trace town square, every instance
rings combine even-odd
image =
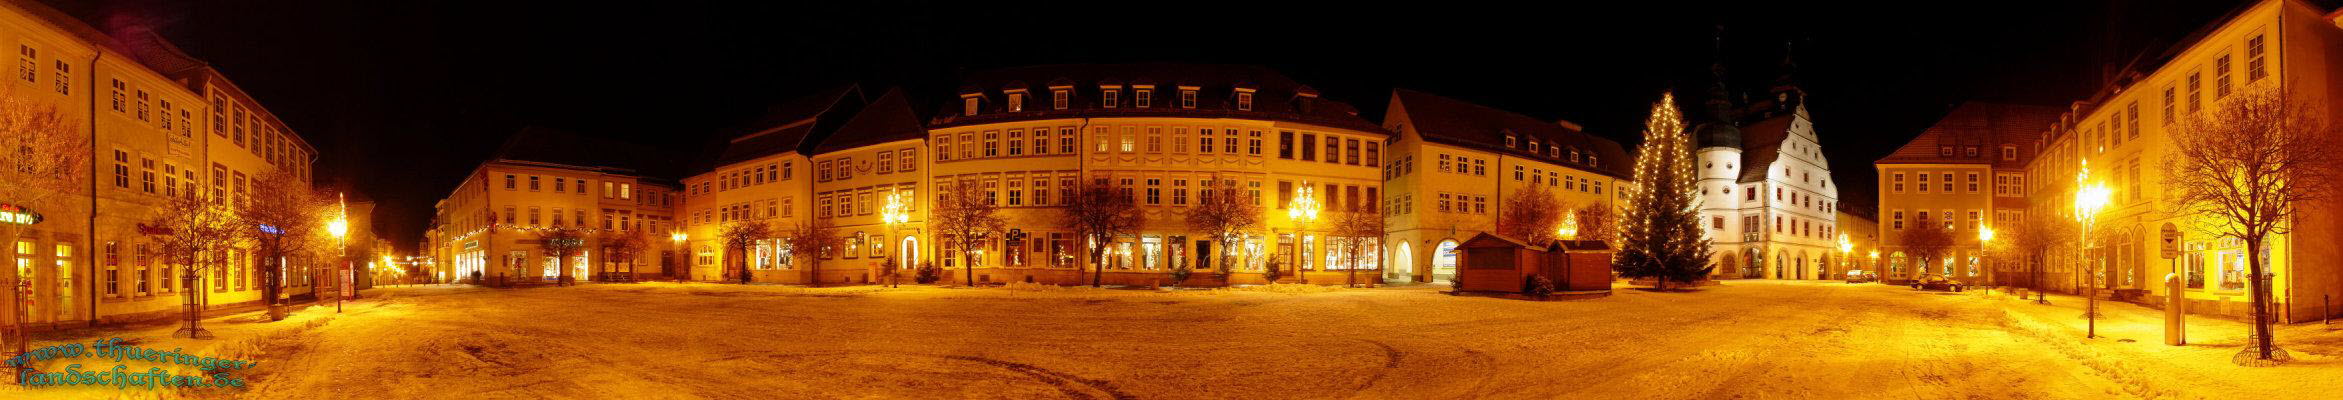
[[[2315,399],[2343,387],[2343,95],[2343,4],[2333,0],[1974,2],[1912,12],[1816,3],[1442,4],[1405,8],[1279,2],[1187,5],[880,2],[717,4],[87,0],[0,0],[0,44],[17,47],[0,96],[0,356],[10,372],[0,398],[1032,398]]]

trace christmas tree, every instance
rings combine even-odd
[[[1666,290],[1668,282],[1692,282],[1706,277],[1711,272],[1709,242],[1700,231],[1693,154],[1689,136],[1684,133],[1684,122],[1671,94],[1663,93],[1662,99],[1654,105],[1634,171],[1635,184],[1630,191],[1622,224],[1621,243],[1617,267],[1622,276],[1657,280],[1656,288]]]

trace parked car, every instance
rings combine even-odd
[[[1911,286],[1917,290],[1942,290],[1955,292],[1959,292],[1965,290],[1965,284],[1940,274],[1927,274],[1916,279],[1911,282]]]
[[[1844,280],[1848,283],[1861,283],[1876,282],[1879,276],[1868,271],[1860,270],[1849,270],[1844,275]]]

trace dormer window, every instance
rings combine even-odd
[[[1953,156],[1953,147],[1949,146],[1940,146],[1940,157],[1949,157]]]
[[[1110,88],[1102,89],[1102,106],[1105,108],[1117,108],[1117,104],[1119,99],[1120,89]]]
[[[1555,146],[1547,148],[1547,155],[1551,158],[1555,158],[1557,159],[1561,158],[1561,146]]]
[[[1534,138],[1530,138],[1528,141],[1528,151],[1533,154],[1539,152],[1541,148],[1538,140]]]
[[[1198,87],[1186,87],[1184,86],[1180,88],[1180,107],[1184,109],[1193,109],[1197,107]]]
[[[1250,111],[1253,109],[1254,93],[1253,89],[1239,88],[1236,93],[1237,109],[1241,111]]]
[[[1581,162],[1581,154],[1578,149],[1572,148],[1569,151],[1569,158],[1573,163]]]
[[[2015,160],[2016,158],[2017,148],[2012,145],[2004,145],[2001,149],[2001,160]]]
[[[1138,108],[1148,108],[1151,106],[1152,96],[1152,89],[1146,88],[1139,88],[1134,90],[1134,105]]]
[[[1006,93],[1007,106],[1005,112],[1022,112],[1023,108],[1024,100],[1026,93],[1021,89]]]
[[[1979,156],[1979,149],[1975,146],[1965,146],[1964,149],[1964,157],[1974,158]]]
[[[1060,110],[1068,109],[1069,104],[1070,90],[1064,89],[1053,89],[1053,109]]]
[[[972,116],[977,114],[979,110],[981,101],[981,97],[975,96],[964,96],[963,100],[964,104],[963,116]]]
[[[1507,133],[1504,138],[1504,142],[1506,147],[1510,149],[1516,148],[1517,144],[1517,136],[1511,133]]]

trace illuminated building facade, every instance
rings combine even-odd
[[[516,133],[486,162],[475,168],[450,195],[437,203],[435,221],[431,229],[431,252],[446,257],[437,263],[454,279],[494,285],[553,283],[565,272],[577,281],[623,280],[660,275],[659,256],[675,223],[671,217],[680,200],[672,183],[646,176],[638,166],[658,166],[670,161],[640,146],[591,138],[551,129],[531,127]],[[578,230],[584,243],[566,263],[546,249],[544,235],[556,229]],[[611,257],[612,241],[631,240],[642,244],[635,257]],[[629,260],[636,269],[628,276]]]
[[[217,68],[184,53],[143,26],[96,27],[38,2],[0,0],[0,42],[16,51],[0,95],[51,107],[77,131],[92,134],[88,192],[50,196],[46,204],[19,204],[45,216],[43,223],[21,226],[24,234],[0,249],[0,259],[10,260],[4,276],[25,281],[21,291],[10,291],[10,300],[21,302],[23,314],[9,313],[7,323],[22,321],[37,327],[87,321],[115,321],[165,318],[180,311],[185,291],[199,291],[198,303],[211,308],[261,301],[260,256],[248,246],[230,251],[230,263],[190,282],[169,278],[185,270],[164,261],[159,245],[138,230],[170,196],[194,195],[229,202],[242,200],[255,178],[280,170],[307,181],[318,152]],[[307,294],[312,277],[296,274],[286,277],[287,294]],[[29,193],[0,193],[0,203],[14,203],[11,198]]]
[[[2014,233],[2026,217],[2028,202],[2026,165],[2039,156],[2036,144],[2041,129],[2057,122],[2060,108],[1973,102],[1960,105],[1906,144],[1875,162],[1881,217],[1875,230],[1884,234],[1880,249],[1885,266],[1879,275],[1883,281],[1900,282],[1926,274],[1942,275],[1975,284],[1993,282],[1995,277],[2023,270],[2026,265],[2010,260],[1996,260],[1984,254],[1979,233],[1986,228],[1996,229],[1999,239],[2010,239],[1999,233]],[[1925,265],[1903,245],[1905,231],[1918,224],[1935,224],[1947,229],[1956,244],[1932,265]]]
[[[1519,114],[1418,91],[1395,89],[1383,126],[1394,133],[1383,169],[1390,263],[1385,280],[1423,282],[1446,281],[1456,276],[1457,246],[1479,233],[1495,234],[1498,219],[1515,193],[1531,187],[1542,187],[1570,210],[1598,207],[1618,211],[1633,173],[1627,151],[1617,142],[1590,135],[1570,121],[1545,121]],[[1613,220],[1621,213],[1612,210]]]
[[[2293,233],[2268,238],[2260,255],[2249,255],[2240,239],[2218,237],[2202,228],[2208,215],[2170,215],[2174,206],[2159,162],[2171,157],[2174,130],[2227,97],[2244,90],[2283,89],[2300,100],[2323,105],[2327,116],[2343,115],[2343,81],[2339,81],[2334,56],[2343,53],[2343,16],[2299,0],[2267,0],[2244,7],[2193,34],[2181,44],[2122,69],[2115,81],[2088,99],[2081,100],[2040,132],[2035,144],[2040,155],[2025,165],[2028,212],[2072,218],[2076,180],[2087,163],[2090,179],[2113,190],[2111,203],[2096,216],[2090,245],[2078,252],[2072,239],[2030,260],[2059,278],[2044,282],[2059,290],[2077,291],[2097,281],[2104,293],[2159,304],[2168,292],[2161,285],[2168,273],[2180,277],[2190,312],[2240,316],[2250,315],[2246,257],[2262,257],[2272,280],[2271,300],[2279,321],[2300,322],[2338,313],[2323,306],[2320,297],[2343,292],[2343,248],[2332,244],[2343,243],[2343,200],[2332,199],[2306,205],[2292,223]],[[2161,258],[2161,228],[2168,222],[2181,229],[2178,258]]]

